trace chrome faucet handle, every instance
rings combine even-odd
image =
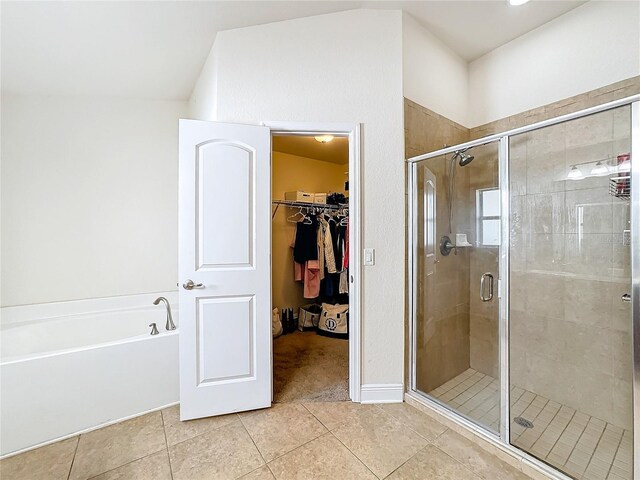
[[[158,335],[159,333],[158,329],[157,328],[156,323],[153,323],[149,324],[149,328],[150,326],[152,329],[150,333],[152,335]]]

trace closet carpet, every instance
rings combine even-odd
[[[307,402],[348,401],[348,340],[329,338],[318,335],[314,332],[297,332],[275,338],[273,342],[274,394],[274,402]]]

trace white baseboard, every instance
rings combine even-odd
[[[404,396],[404,389],[403,384],[366,384],[361,386],[361,395],[360,402],[365,404],[370,403],[402,403]]]

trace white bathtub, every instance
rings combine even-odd
[[[158,294],[150,294],[2,309],[2,322],[0,326],[0,455],[4,456],[176,403],[179,397],[178,370],[178,330],[165,332],[165,305],[153,306],[152,301],[159,295],[167,297],[171,303],[174,321],[177,326],[177,294],[171,291]],[[161,333],[152,337],[148,325],[154,321]]]

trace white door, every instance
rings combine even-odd
[[[217,415],[271,406],[272,386],[271,341],[270,206],[270,131],[268,127],[227,124],[180,119],[179,130],[179,238],[180,384],[181,420]]]

